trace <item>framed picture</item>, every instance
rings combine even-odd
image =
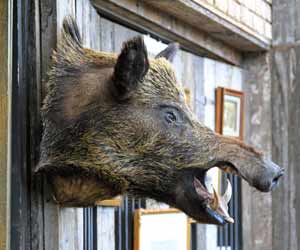
[[[135,211],[134,222],[134,250],[183,250],[185,249],[190,250],[190,237],[191,233],[190,231],[192,221],[182,212],[176,209],[169,208],[171,209],[157,210],[151,210],[139,209]]]
[[[216,111],[215,128],[216,132],[220,133],[220,134],[237,138],[243,141],[243,122],[244,96],[243,92],[231,89],[220,87],[216,88]]]
[[[95,205],[97,206],[112,207],[118,207],[122,205],[122,196],[118,196],[112,199],[107,200],[103,200],[97,201]]]
[[[187,105],[190,107],[191,107],[191,93],[189,88],[184,88],[185,97]]]

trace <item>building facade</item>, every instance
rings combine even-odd
[[[50,189],[43,177],[34,175],[34,168],[39,158],[39,144],[42,128],[40,122],[40,107],[45,93],[44,80],[51,61],[51,53],[60,37],[60,29],[64,16],[71,15],[77,22],[85,46],[97,50],[119,52],[123,42],[137,35],[144,36],[149,53],[153,56],[171,42],[179,42],[180,50],[173,63],[180,84],[188,91],[191,108],[201,122],[215,130],[215,91],[217,87],[225,87],[245,92],[244,122],[244,140],[267,153],[276,162],[286,168],[286,175],[279,188],[272,193],[259,193],[243,181],[234,180],[238,183],[235,191],[239,194],[235,198],[239,209],[237,226],[223,230],[211,225],[191,225],[191,249],[205,250],[224,249],[249,249],[258,250],[283,249],[296,250],[300,244],[300,199],[296,192],[300,182],[300,171],[298,167],[300,147],[299,139],[300,115],[298,72],[299,58],[298,33],[300,5],[296,2],[269,0],[102,0],[41,0],[29,1],[9,0],[0,2],[1,49],[0,108],[0,249],[41,249],[52,250],[61,249],[88,250],[133,249],[134,241],[133,216],[136,208],[160,209],[166,206],[153,201],[123,197],[122,204],[110,202],[91,208],[61,208],[53,202]],[[237,211],[233,204],[232,211]]]

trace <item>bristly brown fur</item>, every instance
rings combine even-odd
[[[191,183],[194,177],[204,178],[206,170],[218,164],[227,164],[235,167],[236,171],[250,183],[263,190],[268,190],[270,181],[277,171],[276,167],[269,167],[263,157],[253,149],[235,140],[217,135],[212,131],[199,123],[186,104],[182,90],[178,85],[172,66],[166,58],[148,59],[147,50],[142,38],[133,38],[125,43],[119,56],[112,53],[98,52],[83,47],[77,26],[71,17],[67,17],[64,21],[57,50],[53,55],[53,65],[49,72],[47,95],[42,109],[43,131],[40,161],[36,171],[46,174],[53,188],[56,201],[65,205],[80,206],[92,205],[99,199],[103,199],[128,192],[134,195],[148,197],[165,202],[182,210],[197,220],[213,223],[203,208],[202,200],[197,197]],[[170,55],[168,49],[160,55]]]

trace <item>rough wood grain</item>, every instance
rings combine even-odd
[[[108,13],[116,18],[131,24],[134,27],[157,34],[166,40],[179,42],[183,46],[189,50],[202,55],[229,62],[229,63],[239,65],[241,64],[241,54],[236,50],[229,46],[224,44],[221,42],[211,38],[208,34],[201,31],[191,26],[181,22],[180,20],[165,13],[161,16],[158,11],[150,7],[139,1],[135,1],[97,0],[92,0],[92,2],[100,11]]]
[[[272,233],[273,249],[277,250],[281,249],[292,250],[300,248],[300,199],[299,192],[300,174],[299,161],[300,135],[299,131],[300,125],[300,103],[299,99],[300,93],[300,73],[299,69],[300,61],[299,33],[300,17],[299,19],[300,8],[299,1],[277,0],[273,0],[273,27],[274,47],[272,50],[272,136],[273,143],[272,148],[272,154],[275,161],[285,168],[286,172],[285,177],[278,190],[274,191],[272,195],[272,202],[273,228]]]
[[[41,136],[41,127],[40,112],[42,88],[41,87],[41,44],[40,21],[40,7],[38,1],[31,1],[29,33],[31,34],[29,40],[29,47],[31,52],[28,62],[27,60],[28,70],[27,75],[30,76],[28,80],[29,94],[28,92],[29,98],[28,106],[30,129],[30,156],[29,154],[28,159],[30,170],[30,194],[30,216],[30,245],[31,249],[40,250],[44,249],[45,244],[44,237],[44,218],[43,214],[44,210],[43,180],[43,176],[36,176],[34,172],[35,167],[39,159],[39,143]]]
[[[97,212],[97,249],[100,250],[115,249],[115,210],[114,208],[104,207],[98,207]]]
[[[7,163],[8,131],[8,98],[7,93],[8,85],[8,67],[7,69],[8,61],[8,47],[7,49],[8,41],[8,17],[7,12],[8,10],[7,1],[0,1],[0,12],[1,16],[0,21],[0,62],[1,60],[0,69],[0,250],[4,250],[7,249],[7,244],[6,239],[8,226],[7,223],[8,218],[7,209],[7,199],[8,201],[7,192]]]
[[[196,1],[186,0],[167,0],[163,1],[143,0],[142,1],[156,8],[161,12],[167,13],[198,29],[201,29],[217,40],[223,41],[224,43],[236,48],[237,50],[246,51],[263,51],[269,48],[270,44],[270,40],[265,38],[245,25],[238,21],[236,21],[224,13],[220,12],[213,6],[202,1],[199,5]]]
[[[246,94],[245,113],[245,141],[250,144],[262,150],[269,155],[271,154],[271,130],[272,126],[271,119],[271,74],[269,54],[249,54],[244,62],[243,89]],[[261,193],[256,190],[243,181],[242,186],[242,201],[243,245],[244,249],[263,250],[272,249],[272,205],[271,194],[267,193]]]
[[[60,209],[59,218],[59,250],[83,250],[83,209],[81,208],[62,208]]]
[[[37,104],[41,105],[42,100],[45,95],[45,88],[44,84],[47,79],[47,72],[51,63],[52,50],[56,48],[57,34],[56,36],[57,26],[57,22],[56,1],[50,0],[46,0],[37,3],[36,8],[40,7],[39,14],[36,21],[38,24],[40,19],[39,35],[37,43],[37,48],[40,52],[40,58],[39,63],[41,64],[36,67],[40,67],[38,76],[40,82],[36,82],[40,85],[40,93],[36,92],[38,99]],[[36,178],[34,186],[35,185],[36,192],[43,194],[43,201],[41,205],[38,199],[34,201],[37,211],[36,213],[42,213],[43,228],[32,224],[33,231],[36,231],[37,237],[42,238],[42,244],[39,245],[37,249],[56,250],[58,249],[58,210],[58,206],[53,203],[51,191],[50,187],[47,184],[46,179],[40,180]],[[41,224],[39,217],[37,217],[37,223]],[[35,250],[34,245],[33,248]]]

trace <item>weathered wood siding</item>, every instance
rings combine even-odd
[[[248,70],[245,80],[245,90],[247,94],[248,103],[246,129],[248,136],[248,142],[256,145],[272,155],[272,160],[285,168],[286,173],[278,188],[270,194],[261,194],[243,185],[243,221],[244,249],[275,250],[295,250],[300,248],[300,199],[297,192],[300,188],[300,170],[299,165],[300,153],[300,85],[299,81],[300,75],[299,69],[300,63],[299,34],[299,17],[300,5],[298,1],[278,0],[273,0],[273,47],[270,54],[247,55],[244,66]]]
[[[299,165],[300,159],[300,49],[299,45],[300,15],[300,1],[278,0],[273,0],[273,33],[272,66],[272,140],[273,142],[272,147],[273,159],[285,168],[286,174],[278,190],[274,191],[272,197],[272,232],[273,250],[283,249],[288,250],[295,250],[300,248],[300,169]]]
[[[1,1],[0,4],[0,63],[1,61],[0,68],[0,250],[6,250],[8,245],[6,239],[8,227],[7,203],[8,199],[7,194],[7,185],[8,181],[7,166],[8,166],[7,162],[8,136],[9,136],[8,129],[8,110],[9,106],[8,87],[8,60],[9,56],[8,49],[8,1]]]
[[[200,102],[204,108],[204,124],[213,130],[215,130],[215,89],[218,87],[225,87],[234,89],[238,90],[242,90],[242,77],[243,73],[241,68],[232,66],[224,63],[209,59],[205,58],[204,60],[203,75],[204,97]],[[217,249],[217,226],[213,225],[206,225],[202,227],[202,234],[203,232],[202,238],[204,238],[205,242],[204,248],[199,248],[199,249],[213,250]]]
[[[299,107],[300,86],[298,82],[299,74],[299,22],[298,17],[300,6],[297,2],[274,0],[274,45],[271,62],[273,75],[271,88],[268,70],[268,56],[263,55],[257,56],[247,55],[244,64],[246,71],[244,80],[246,97],[249,101],[245,112],[250,112],[246,119],[246,138],[248,142],[258,145],[267,152],[272,151],[274,160],[287,169],[287,175],[279,188],[271,195],[261,194],[243,185],[244,202],[243,209],[245,249],[298,249],[300,229],[300,202],[296,192],[300,187],[300,172],[298,167],[300,147],[299,141],[300,114]],[[83,209],[61,208],[53,203],[50,191],[44,179],[33,175],[33,170],[38,158],[38,150],[39,136],[41,132],[39,110],[45,91],[41,79],[47,79],[46,72],[49,67],[52,50],[56,46],[57,36],[63,17],[67,14],[73,15],[77,20],[85,45],[95,49],[120,52],[122,42],[138,33],[100,17],[91,6],[88,0],[58,0],[28,1],[17,1],[28,4],[29,13],[28,26],[30,59],[26,61],[30,80],[26,82],[29,93],[27,109],[30,122],[30,147],[28,151],[32,152],[24,164],[24,169],[31,167],[29,175],[30,183],[28,193],[28,210],[19,226],[20,234],[19,240],[34,250],[52,250],[63,249],[78,250],[83,248]],[[180,84],[191,89],[191,106],[199,119],[212,128],[214,127],[214,90],[216,86],[226,86],[239,89],[241,80],[240,69],[210,60],[204,59],[181,50],[175,60],[174,64]],[[0,190],[0,200],[6,201],[6,185],[7,101],[7,64],[2,62],[0,70]],[[97,208],[98,239],[98,249],[114,249],[115,217],[114,208],[101,207]],[[7,54],[7,7],[7,1],[1,1],[0,6],[0,61],[5,62]],[[0,250],[5,249],[6,213],[6,202],[0,204]],[[199,242],[198,249],[204,249],[202,243],[207,246],[216,239],[205,237],[213,235],[207,226],[200,225],[198,229]],[[24,225],[31,222],[31,228],[26,231]]]
[[[56,250],[60,248],[58,242],[59,222],[58,206],[52,202],[52,198],[51,191],[45,180],[39,176],[34,176],[32,180],[32,189],[30,190],[32,198],[31,212],[32,244],[31,248],[35,250],[41,250],[45,249],[50,250]],[[40,1],[40,6],[36,1],[32,11],[36,16],[35,22],[30,25],[35,26],[35,44],[33,44],[36,54],[36,93],[34,91],[32,99],[36,101],[35,105],[36,105],[37,116],[39,119],[39,110],[41,106],[41,102],[45,95],[45,87],[42,79],[47,79],[47,71],[51,63],[51,55],[53,50],[56,46],[56,20],[57,16],[56,9],[56,1],[51,0]],[[41,136],[41,127],[40,120],[34,121],[39,128],[33,135],[36,139],[36,145],[34,145],[37,151],[39,147],[39,140],[38,136]],[[35,165],[38,161],[38,153],[36,153]],[[34,169],[34,165],[31,167]]]
[[[158,35],[166,40],[170,41],[175,40],[187,49],[196,53],[202,56],[206,56],[217,59],[223,60],[236,65],[240,65],[242,57],[240,52],[225,43],[213,38],[205,32],[197,28],[202,25],[204,27],[206,23],[198,23],[196,27],[185,22],[190,18],[186,18],[183,21],[167,12],[172,9],[170,6],[164,6],[162,11],[152,7],[142,1],[136,0],[90,0],[100,11],[109,13],[117,19],[130,24],[138,29],[146,29],[153,33]],[[152,1],[152,3],[165,2],[165,3],[170,1]],[[172,6],[173,8],[177,1],[172,1]],[[188,17],[192,14],[184,12]],[[187,10],[180,10],[179,8],[178,13]],[[197,16],[200,13],[196,13]]]
[[[97,210],[97,250],[100,250],[115,249],[115,213],[114,209],[106,207],[98,207]]]
[[[252,53],[248,55],[244,62],[243,87],[245,94],[245,141],[263,151],[271,157],[271,150],[272,142],[271,135],[272,131],[271,112],[271,80],[269,55],[264,53],[256,55]],[[242,183],[242,198],[243,244],[244,250],[267,250],[272,249],[272,201],[270,193],[262,193],[251,187],[244,180]]]

